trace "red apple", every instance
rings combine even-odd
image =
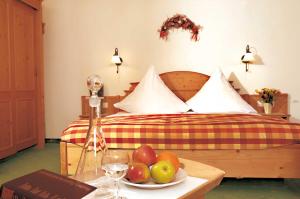
[[[133,152],[132,157],[133,161],[136,162],[140,162],[146,164],[148,166],[149,166],[157,162],[157,159],[155,151],[153,150],[151,146],[147,145],[142,145]]]
[[[151,171],[151,176],[156,183],[161,183],[159,184],[167,183],[171,182],[175,177],[175,173],[176,174],[174,165],[170,162],[172,161],[164,160],[160,160],[162,161],[159,161],[155,164],[152,166]]]
[[[129,166],[126,177],[130,182],[137,183],[143,183],[148,182],[148,181],[150,178],[150,171],[146,164],[142,163],[139,163],[135,162],[130,165]]]

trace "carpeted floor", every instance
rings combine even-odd
[[[55,143],[48,143],[44,149],[40,150],[33,147],[29,148],[18,153],[8,158],[0,160],[0,185],[7,181],[26,174],[43,168],[54,172],[59,173],[60,172],[59,157],[60,159],[59,152],[59,144]]]
[[[300,180],[289,179],[285,180],[281,179],[229,179],[227,178],[222,181],[221,185],[209,193],[205,199],[276,199],[300,199]],[[6,159],[0,160],[0,185],[7,181],[31,172],[43,168],[58,173],[60,172],[59,163],[59,144],[55,143],[48,143],[43,150],[39,150],[33,147],[20,152]]]

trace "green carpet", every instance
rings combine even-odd
[[[300,199],[300,180],[286,179],[287,180],[279,179],[231,179],[227,178],[222,181],[220,186],[207,194],[206,199],[277,199]],[[47,143],[44,149],[40,150],[33,147],[20,152],[8,158],[0,160],[0,185],[7,181],[42,168],[58,173],[60,172],[59,161],[59,144],[55,143]]]
[[[29,148],[18,153],[8,158],[0,160],[0,185],[7,181],[15,178],[32,172],[43,168],[54,172],[59,173],[60,171],[59,158],[60,160],[59,149],[59,144],[55,143],[47,143],[44,149],[40,150],[34,147]]]

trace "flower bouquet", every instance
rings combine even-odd
[[[272,109],[272,107],[274,104],[274,102],[276,95],[280,93],[280,91],[276,89],[267,88],[263,88],[259,90],[257,88],[255,91],[259,96],[259,102],[263,104],[264,108],[266,114],[270,114]]]

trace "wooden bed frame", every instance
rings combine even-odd
[[[300,144],[291,145],[280,147],[261,150],[174,150],[180,157],[204,163],[221,169],[226,172],[226,177],[245,178],[245,177],[258,178],[300,178]],[[160,76],[167,86],[181,99],[185,101],[192,97],[205,83],[209,78],[209,76],[199,73],[186,71],[176,71],[161,74]],[[80,146],[71,143],[61,142],[60,144],[61,166],[61,173],[64,175],[74,175],[81,150]],[[126,92],[125,96],[105,96],[102,105],[102,113],[107,114],[112,114],[120,111],[114,107],[113,104],[119,101],[135,89],[138,83],[136,82],[131,84],[131,87]],[[277,99],[273,112],[279,115],[288,115],[288,94],[281,94]],[[257,106],[258,95],[240,95],[259,112],[263,112],[262,107]],[[87,117],[88,113],[88,97],[82,96],[82,113],[81,117]]]

